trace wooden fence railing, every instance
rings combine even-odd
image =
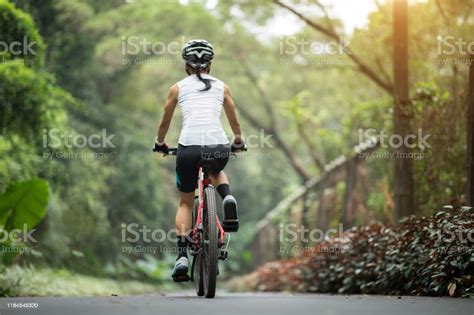
[[[266,262],[288,256],[288,252],[282,252],[280,237],[280,223],[293,223],[297,226],[326,230],[329,225],[329,214],[334,206],[333,197],[328,191],[338,183],[344,180],[345,186],[340,220],[345,228],[353,225],[357,205],[359,201],[355,197],[355,192],[364,184],[358,179],[358,175],[367,155],[378,148],[379,142],[375,137],[353,148],[355,149],[351,157],[341,156],[325,165],[323,174],[319,177],[312,178],[284,199],[279,202],[276,207],[269,211],[266,216],[257,223],[255,235],[252,242],[253,266],[256,267]]]

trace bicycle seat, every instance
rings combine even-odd
[[[210,171],[217,170],[219,165],[217,160],[213,158],[203,158],[199,161],[198,166],[199,168],[199,166]]]

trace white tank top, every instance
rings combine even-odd
[[[185,146],[192,145],[202,145],[229,144],[228,139],[222,127],[220,119],[224,97],[224,83],[216,78],[206,74],[202,74],[202,77],[211,79],[211,89],[207,91],[201,91],[205,86],[203,82],[198,79],[196,75],[190,75],[177,83],[179,89],[178,102],[180,108],[183,116],[182,128],[178,143]]]

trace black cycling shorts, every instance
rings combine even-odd
[[[218,164],[216,168],[211,171],[211,173],[217,173],[223,170],[229,160],[230,154],[230,145],[216,145],[208,146],[194,145],[186,146],[179,144],[178,146],[176,162],[176,181],[178,189],[182,192],[192,192],[197,188],[198,172],[198,163],[203,158],[213,158],[217,160]]]

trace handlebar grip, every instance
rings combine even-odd
[[[247,145],[243,144],[245,145],[241,148],[235,147],[236,146],[231,146],[231,151],[232,153],[238,151],[243,151],[241,152],[247,151],[248,148]]]
[[[176,156],[177,154],[177,148],[168,148],[167,152],[160,151],[156,150],[153,148],[153,152],[162,153],[163,153],[163,156],[166,156],[171,155]]]
[[[177,152],[178,148],[168,148],[168,152],[167,155],[177,155]]]

